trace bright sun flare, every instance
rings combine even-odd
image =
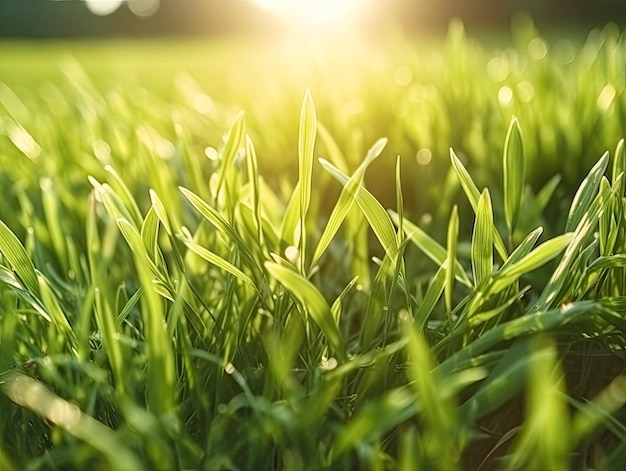
[[[323,26],[339,22],[347,21],[350,17],[354,17],[359,11],[365,2],[364,0],[253,0],[256,5],[265,10],[269,11],[286,20]]]

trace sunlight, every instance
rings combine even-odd
[[[319,27],[342,26],[352,25],[355,19],[364,10],[364,6],[369,2],[362,0],[252,0],[258,7],[271,13],[294,26],[301,25],[306,25]]]

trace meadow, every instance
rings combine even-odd
[[[444,38],[393,35],[327,41],[230,38],[92,42],[0,42],[0,470],[92,469],[115,470],[183,469],[562,470],[618,470],[626,459],[625,370],[626,292],[626,148],[626,38],[615,24],[583,33],[542,35],[528,18],[518,17],[510,33],[494,36],[471,36],[454,20]]]

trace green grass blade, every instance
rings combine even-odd
[[[206,261],[227,272],[239,279],[241,281],[248,285],[258,292],[258,290],[253,280],[244,273],[238,268],[232,264],[184,235],[179,235],[178,237],[187,247]]]
[[[553,342],[544,337],[537,337],[534,341],[532,346],[528,369],[529,377],[526,404],[527,416],[518,439],[513,456],[508,464],[513,470],[522,467],[528,469],[547,469],[557,471],[570,469],[569,447],[571,430],[568,410],[563,398],[564,379],[561,375],[557,360],[557,349]],[[541,429],[540,435],[536,432]]]
[[[363,443],[377,439],[392,429],[415,415],[418,410],[414,395],[405,388],[399,388],[390,391],[375,401],[368,404],[354,415],[347,424],[340,432],[334,442],[331,454],[331,459],[335,459]]]
[[[307,232],[305,221],[311,198],[311,192],[314,149],[317,130],[317,120],[314,106],[310,91],[311,90],[307,90],[302,105],[300,119],[298,146],[299,193],[299,214],[300,236],[299,252],[300,256],[299,264],[300,272],[305,274]]]
[[[540,245],[529,253],[516,263],[510,264],[505,268],[503,267],[495,276],[490,291],[495,294],[505,288],[525,274],[535,270],[556,257],[570,244],[574,237],[574,233],[568,233],[553,238]]]
[[[315,249],[311,265],[317,263],[332,241],[353,205],[358,191],[362,183],[365,172],[370,163],[374,161],[382,152],[387,142],[387,139],[379,139],[368,152],[364,160],[353,175],[350,178],[342,190],[339,199],[332,212]],[[322,163],[323,159],[320,159],[320,163]]]
[[[451,162],[463,189],[475,213],[478,207],[478,203],[480,199],[480,192],[460,160],[456,155],[452,149],[450,149],[450,154]],[[494,226],[493,233],[493,237],[495,248],[504,262],[509,257],[505,246],[499,233]]]
[[[613,159],[612,173],[611,174],[613,187],[617,182],[617,180],[620,174],[624,173],[626,170],[626,148],[624,143],[624,139],[620,139],[616,147],[615,153]],[[622,194],[620,192],[620,197]]]
[[[150,198],[155,212],[168,235],[171,236],[173,233],[167,213],[165,207],[155,191],[151,189],[149,191]]]
[[[0,250],[6,259],[10,264],[15,273],[29,291],[35,296],[39,296],[39,286],[36,272],[33,264],[24,247],[15,234],[0,220]]]
[[[459,228],[458,207],[455,205],[452,210],[448,226],[447,240],[446,273],[446,280],[444,294],[444,298],[448,315],[451,319],[451,315],[453,308],[452,302],[455,276],[454,263],[456,260],[456,256]]]
[[[540,332],[549,332],[587,318],[595,312],[600,312],[604,307],[600,301],[578,301],[560,309],[554,309],[547,311],[536,311],[501,324],[491,329],[465,347],[442,362],[438,368],[441,376],[452,373],[460,367],[471,363],[471,359],[478,356],[499,343],[516,338]]]
[[[416,225],[404,218],[404,231],[407,236],[424,254],[439,266],[443,265],[446,261],[447,255],[446,249],[433,239]],[[468,287],[472,287],[472,283],[465,272],[459,261],[455,259],[455,277],[459,282]],[[397,226],[399,223],[398,216],[394,211],[389,211],[391,218]]]
[[[519,210],[521,202],[525,177],[525,160],[523,140],[520,126],[516,117],[513,117],[508,130],[505,142],[503,161],[504,193],[504,201],[505,217],[510,236],[514,233],[518,217]]]
[[[275,263],[266,262],[265,266],[271,276],[286,288],[294,297],[299,303],[304,313],[309,314],[313,320],[326,336],[330,345],[340,359],[345,361],[346,357],[346,347],[330,309],[326,301],[317,288],[308,280],[292,270],[288,268]]]
[[[481,195],[478,203],[471,245],[471,257],[474,281],[474,284],[477,288],[484,280],[490,276],[493,269],[493,241],[492,237],[493,231],[493,213],[489,191],[486,188]]]
[[[445,286],[446,278],[448,271],[444,262],[433,277],[425,294],[421,304],[415,314],[414,321],[420,331],[423,331],[427,322],[442,294]]]
[[[232,166],[244,135],[245,123],[245,113],[242,111],[237,114],[228,132],[222,153],[222,157],[220,162],[218,182],[215,190],[214,199],[217,201],[219,195],[227,175],[232,171]]]
[[[249,136],[246,136],[246,153],[248,174],[248,178],[250,185],[250,194],[254,219],[257,229],[257,241],[260,247],[265,247],[263,236],[263,224],[261,207],[260,186],[258,165],[256,153],[253,143]]]
[[[393,224],[389,215],[375,197],[363,186],[359,186],[355,194],[355,198],[374,233],[389,256],[395,261],[398,255],[398,247],[396,235]],[[329,162],[322,159],[321,162],[324,168],[345,187],[350,180],[346,175]]]
[[[105,456],[112,469],[128,469],[139,470],[146,469],[136,455],[119,437],[113,430],[84,413],[75,405],[56,395],[40,382],[17,371],[11,371],[0,376],[0,390],[15,403],[32,411],[68,433],[83,441]]]
[[[600,184],[609,162],[609,154],[607,151],[592,168],[580,186],[572,202],[568,215],[565,232],[570,232],[574,230],[588,212],[597,195]]]
[[[409,364],[408,376],[412,381],[412,386],[420,403],[420,415],[424,420],[422,438],[425,442],[428,462],[432,464],[435,469],[458,470],[459,452],[457,440],[460,433],[454,405],[450,397],[444,397],[441,393],[443,380],[439,378],[437,372],[433,370],[435,366],[435,360],[427,342],[415,329],[412,324],[407,323],[406,328],[409,341],[407,345]]]

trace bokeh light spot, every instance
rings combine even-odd
[[[412,81],[413,75],[410,69],[406,66],[399,66],[394,72],[394,80],[399,86],[405,87],[409,85]]]
[[[417,163],[422,166],[426,166],[431,162],[432,158],[432,153],[430,149],[426,148],[422,148],[417,152],[416,157]]]
[[[506,86],[502,87],[501,87],[498,93],[498,101],[503,105],[507,105],[511,103],[513,98],[513,91],[510,87]]]
[[[128,7],[135,15],[145,17],[150,16],[156,13],[160,6],[160,0],[128,0]]]
[[[487,65],[487,74],[490,79],[495,82],[501,82],[505,80],[509,75],[509,66],[506,60],[500,57],[496,57],[491,59]]]
[[[94,14],[100,16],[104,16],[109,15],[115,12],[120,6],[123,2],[123,0],[84,0],[88,9]]]
[[[534,60],[540,60],[546,57],[548,51],[548,47],[546,42],[540,37],[536,37],[529,42],[528,47],[528,53],[530,57]]]

